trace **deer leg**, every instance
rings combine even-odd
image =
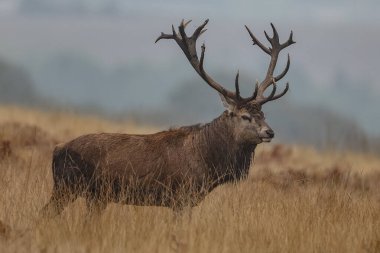
[[[52,195],[49,201],[43,208],[40,213],[41,218],[53,218],[56,216],[60,215],[64,209],[69,203],[73,202],[76,198],[76,197],[71,194],[67,192],[63,191],[63,189],[57,189],[56,186],[53,190],[53,191]]]
[[[107,206],[107,202],[105,199],[95,196],[89,195],[91,196],[87,196],[86,199],[87,212],[89,216],[99,216],[105,210]]]

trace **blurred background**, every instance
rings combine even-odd
[[[275,24],[283,41],[287,39],[292,29],[296,44],[285,50],[291,55],[291,69],[280,86],[290,81],[290,91],[282,99],[266,104],[264,108],[268,122],[275,131],[277,141],[312,145],[321,148],[328,148],[380,152],[380,87],[376,78],[380,72],[379,58],[380,32],[380,2],[376,0],[355,0],[315,1],[289,0],[285,1],[219,0],[202,1],[146,0],[135,1],[115,0],[0,0],[0,103],[26,106],[46,110],[64,110],[95,114],[118,120],[130,120],[163,128],[210,121],[223,111],[218,95],[201,80],[189,64],[179,47],[173,41],[163,40],[155,44],[155,39],[163,32],[170,33],[172,24],[178,26],[182,18],[194,20],[187,28],[189,34],[206,19],[210,19],[207,32],[198,40],[207,46],[205,62],[207,72],[226,87],[232,88],[236,71],[240,70],[242,94],[251,94],[255,80],[264,78],[269,59],[257,46],[253,46],[244,25],[248,25],[261,41],[266,42],[263,31],[267,30],[271,35],[270,22]],[[283,70],[287,56],[283,52],[276,68],[278,72]]]

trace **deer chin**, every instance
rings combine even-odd
[[[267,142],[267,143],[271,142],[272,138],[266,137],[265,137],[261,138],[262,143],[263,142]]]

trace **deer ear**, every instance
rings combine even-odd
[[[232,99],[227,98],[221,94],[219,92],[220,97],[222,101],[222,103],[225,108],[226,109],[230,112],[234,112],[236,108],[236,104],[235,101],[231,100]]]

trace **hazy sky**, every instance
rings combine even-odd
[[[297,44],[288,50],[293,60],[288,78],[291,82],[292,91],[286,99],[296,103],[310,103],[333,110],[357,121],[370,132],[380,134],[380,117],[376,107],[380,107],[380,102],[376,100],[380,95],[378,80],[380,51],[378,47],[380,41],[380,0],[366,0],[306,1],[298,0],[264,1],[241,0],[233,1],[222,0],[202,1],[147,0],[139,1],[111,0],[0,0],[0,56],[23,66],[31,72],[37,87],[42,94],[68,104],[80,101],[95,101],[107,109],[139,108],[144,105],[156,107],[162,106],[170,93],[187,79],[200,82],[176,45],[168,40],[156,44],[152,43],[161,31],[169,33],[171,24],[177,25],[182,18],[193,19],[190,30],[210,17],[209,29],[199,40],[207,45],[206,64],[212,74],[222,74],[230,78],[232,85],[234,73],[240,68],[243,83],[250,84],[257,78],[262,78],[268,59],[257,47],[253,47],[243,26],[247,24],[264,41],[263,29],[270,30],[269,23],[274,21],[284,41],[292,28]],[[98,87],[80,71],[71,80],[79,80],[78,83],[62,83],[54,80],[64,80],[65,73],[53,68],[61,60],[63,54],[69,63],[75,61],[76,66],[100,73],[104,80],[99,79]],[[156,85],[160,85],[160,93],[148,94]],[[116,75],[120,83],[124,82],[129,85],[113,84]],[[111,90],[108,86],[119,90],[114,94],[105,94]],[[285,61],[282,57],[278,69],[282,67]],[[118,70],[128,74],[117,76]],[[314,87],[310,93],[306,87]],[[85,92],[92,86],[92,92]]]
[[[180,15],[198,14],[199,16],[206,15],[210,17],[222,16],[230,18],[252,18],[264,20],[270,18],[304,20],[316,22],[323,22],[327,23],[332,22],[379,22],[379,12],[380,2],[376,0],[336,0],[332,1],[324,0],[319,1],[303,0],[254,1],[250,0],[211,0],[207,1],[201,0],[184,1],[172,0],[142,0],[138,1],[118,0],[0,0],[0,13],[5,14],[17,13],[23,7],[28,6],[35,10],[40,9],[41,13],[47,9],[63,10],[69,7],[80,7],[90,13],[96,13],[103,9],[114,5],[122,14],[131,15],[141,13],[150,13],[156,15],[163,15],[176,13]],[[54,8],[45,8],[41,7],[41,3],[47,6],[54,6]]]

